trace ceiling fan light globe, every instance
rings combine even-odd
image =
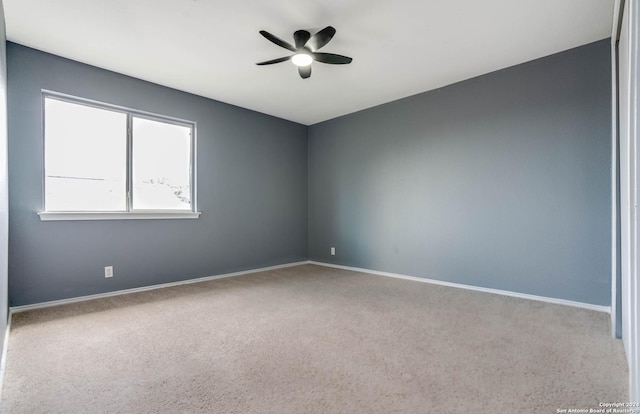
[[[298,53],[294,55],[293,55],[291,59],[292,63],[297,66],[302,67],[310,65],[312,63],[313,59],[309,54],[305,53]]]

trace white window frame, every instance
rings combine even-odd
[[[97,220],[148,219],[197,219],[201,213],[197,210],[196,183],[196,123],[191,121],[156,114],[109,104],[42,89],[42,121],[43,153],[42,162],[43,171],[42,178],[42,209],[37,213],[41,221]],[[126,211],[45,211],[45,204],[46,191],[45,184],[46,180],[45,161],[46,154],[45,145],[45,102],[46,98],[92,107],[99,109],[124,113],[127,118],[127,158],[125,167],[127,176],[126,191]],[[132,150],[133,139],[132,134],[132,118],[135,117],[187,127],[191,129],[190,180],[191,204],[191,210],[133,210],[133,181],[132,171],[133,167]]]

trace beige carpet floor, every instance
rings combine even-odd
[[[1,407],[3,413],[545,413],[555,413],[564,408],[599,408],[599,403],[627,401],[627,371],[621,342],[610,337],[607,314],[562,306],[315,266],[302,266],[13,314]]]

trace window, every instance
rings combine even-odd
[[[194,193],[194,125],[190,123],[62,96],[45,93],[44,98],[44,212],[39,213],[42,220],[79,219],[147,218],[195,218],[200,214],[195,212]]]

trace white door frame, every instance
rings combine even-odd
[[[618,222],[619,217],[618,212],[619,203],[618,196],[618,153],[619,149],[617,119],[618,121],[618,71],[617,48],[619,33],[619,18],[622,14],[620,7],[621,0],[615,0],[613,18],[611,41],[611,86],[612,95],[611,104],[612,115],[611,134],[611,279],[611,333],[612,337],[617,338],[621,333],[617,332],[617,324],[619,316],[618,307],[619,305],[617,296],[619,289],[617,276],[619,271],[618,264],[618,256],[619,252],[618,239],[619,235]]]
[[[638,132],[638,122],[640,106],[638,102],[639,93],[638,74],[638,40],[640,17],[638,0],[621,0],[616,2],[614,13],[614,29],[612,35],[612,46],[618,48],[619,64],[616,68],[615,53],[612,53],[613,76],[617,77],[617,85],[613,90],[614,101],[619,95],[619,102],[612,114],[614,136],[612,142],[616,137],[615,123],[619,120],[620,212],[620,269],[622,278],[620,286],[616,286],[616,266],[612,263],[612,321],[614,321],[616,305],[615,289],[620,289],[622,300],[621,307],[622,335],[629,368],[629,396],[631,402],[640,402],[640,375],[638,366],[640,351],[639,325],[640,321],[638,301],[640,294],[640,284],[638,278],[638,259],[640,255],[640,217],[638,207],[640,188],[640,142]],[[612,261],[617,260],[615,244],[612,248]],[[617,233],[612,229],[612,239]],[[616,152],[615,144],[611,151]],[[615,154],[611,157],[615,162]],[[616,215],[615,208],[612,214]],[[612,194],[616,191],[613,187]]]

